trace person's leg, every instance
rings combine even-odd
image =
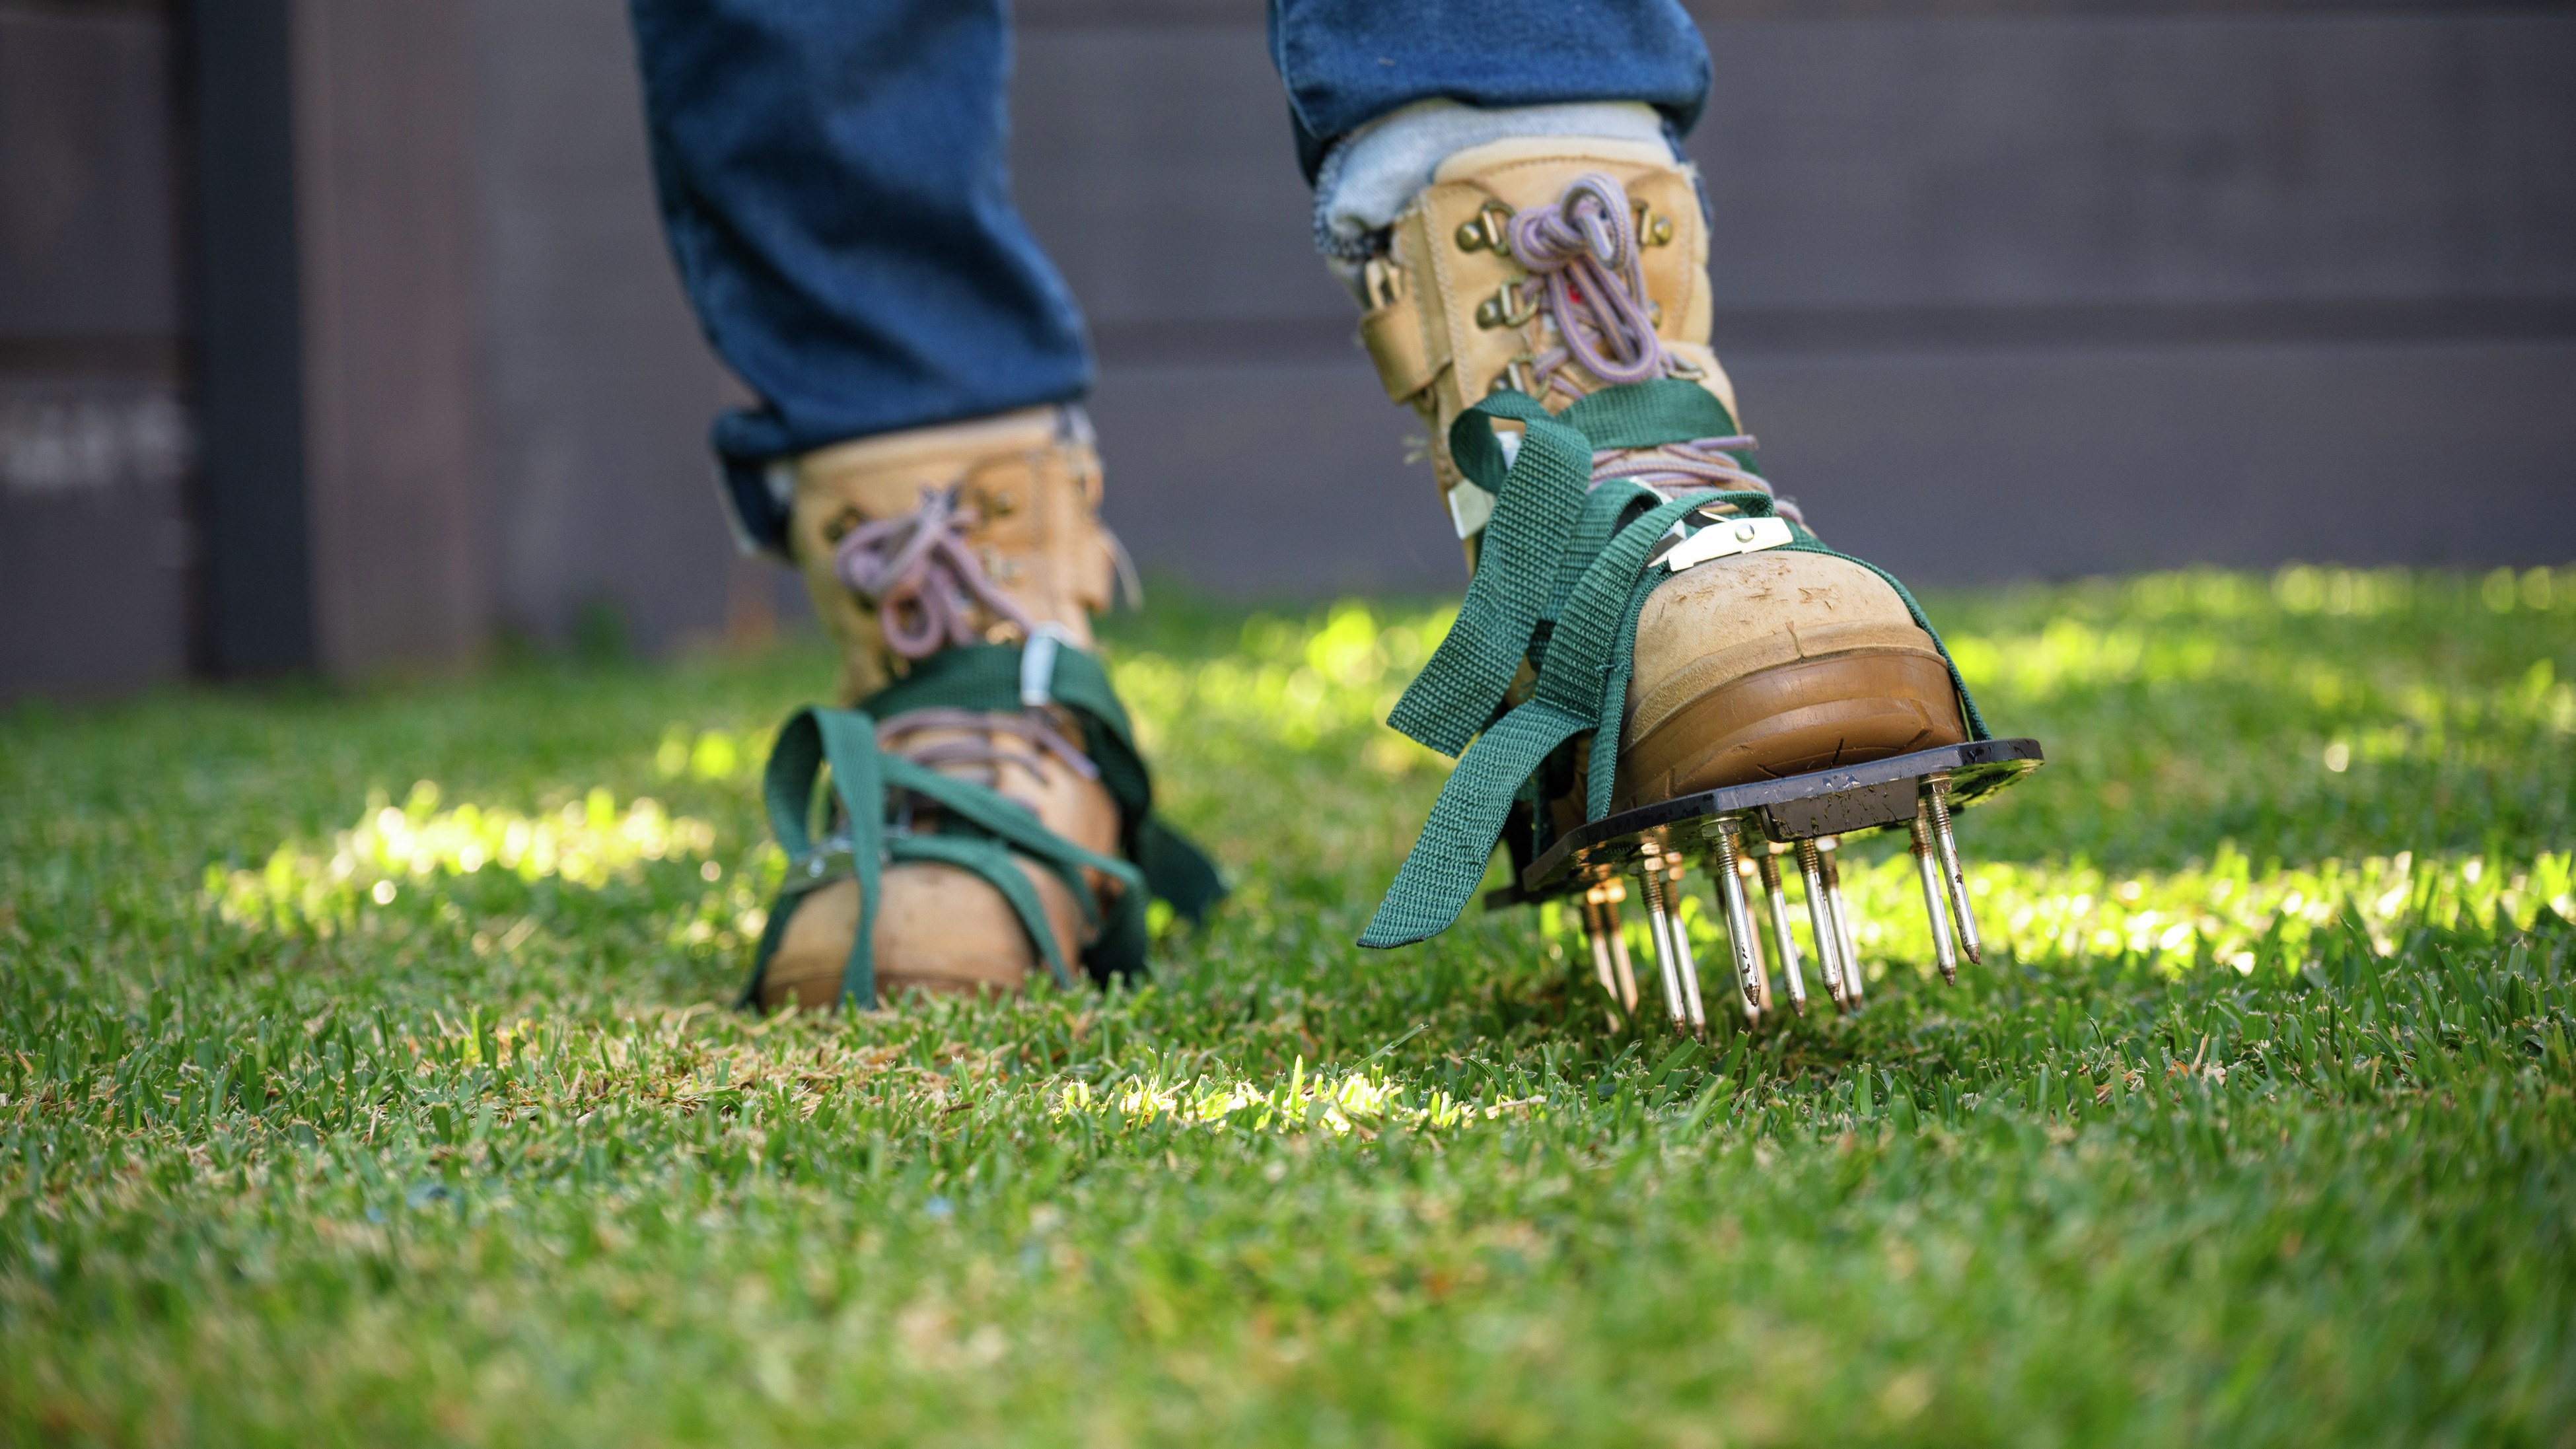
[[[714,437],[740,523],[753,543],[784,551],[787,501],[768,465],[830,444],[1079,399],[1091,381],[1083,326],[1070,294],[1011,203],[1005,163],[1009,30],[1003,0],[887,0],[840,4],[747,0],[632,0],[656,180],[670,246],[701,325],[717,351],[762,403],[719,420]]]
[[[672,251],[706,334],[761,404],[719,420],[714,439],[744,538],[796,565],[843,659],[842,705],[790,722],[767,774],[779,837],[800,856],[772,914],[748,996],[761,1006],[874,1000],[908,990],[1012,989],[1039,972],[1128,972],[1141,966],[1146,859],[1185,911],[1214,894],[1213,872],[1149,820],[1145,772],[1097,663],[1087,657],[1089,613],[1109,603],[1115,546],[1098,519],[1100,470],[1078,405],[1091,369],[1072,299],[1011,205],[1004,165],[1008,31],[1003,0],[632,0],[658,184]],[[840,811],[836,843],[811,843],[803,816],[827,759]]]
[[[1879,758],[1963,739],[1967,726],[1946,660],[1896,588],[1866,567],[1820,549],[1754,466],[1731,387],[1709,344],[1708,205],[1675,139],[1696,117],[1709,80],[1707,50],[1674,0],[1456,6],[1446,0],[1273,0],[1272,42],[1318,201],[1318,245],[1365,306],[1361,331],[1391,397],[1416,409],[1429,429],[1434,474],[1476,572],[1461,624],[1390,721],[1439,749],[1489,751],[1462,764],[1365,942],[1394,945],[1440,930],[1465,902],[1515,798],[1524,800],[1523,857],[1583,820],[1708,789]],[[1519,638],[1536,666],[1535,714],[1489,730],[1521,664]],[[1539,466],[1504,473],[1504,460],[1537,446]]]

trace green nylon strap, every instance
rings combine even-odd
[[[872,1007],[876,1001],[872,951],[873,929],[880,900],[883,847],[883,783],[872,721],[865,715],[839,711],[805,710],[790,724],[809,723],[820,739],[822,762],[829,765],[833,789],[848,820],[853,867],[862,900],[859,918],[843,976],[841,997]],[[814,777],[810,769],[796,787],[801,801],[812,799]],[[772,914],[787,915],[789,908],[783,898]]]
[[[1050,868],[1083,904],[1087,919],[1096,926],[1102,917],[1083,871],[1095,870],[1118,882],[1140,910],[1146,888],[1141,871],[1132,863],[1089,851],[1050,832],[1028,807],[972,782],[952,777],[899,757],[881,757],[885,783],[931,800],[948,814]]]
[[[1637,514],[1662,504],[1663,498],[1652,489],[1626,480],[1612,480],[1592,489],[1559,561],[1544,617],[1552,632],[1590,563]]]
[[[1535,699],[1511,710],[1466,751],[1448,777],[1408,857],[1358,942],[1365,948],[1392,948],[1429,938],[1452,924],[1483,878],[1519,783],[1559,744],[1594,725],[1592,716],[1567,713]]]
[[[1457,620],[1390,714],[1388,724],[1432,749],[1456,757],[1491,717],[1525,654],[1531,632],[1540,619],[1557,558],[1582,506],[1593,454],[1590,441],[1523,394],[1508,391],[1491,396],[1459,416],[1451,435],[1452,454],[1470,479],[1500,495],[1479,547],[1479,560]],[[1501,450],[1490,425],[1496,416],[1524,423],[1523,441],[1506,474],[1500,474]]]
[[[1121,853],[1144,869],[1147,888],[1187,920],[1198,922],[1226,893],[1220,874],[1202,851],[1153,813],[1150,779],[1136,745],[1132,725],[1097,656],[1069,647],[1057,650],[1050,687],[1051,698],[1072,711],[1084,726],[1083,752],[1099,767],[1102,781],[1121,811]],[[919,708],[942,707],[989,712],[1019,710],[1021,645],[982,645],[945,650],[915,664],[909,674],[861,703],[860,707],[882,719]],[[1112,966],[1122,972],[1143,968],[1140,951]],[[1092,951],[1094,960],[1105,960],[1109,937]]]
[[[1695,383],[1667,378],[1600,390],[1577,400],[1560,415],[1565,424],[1584,434],[1596,451],[1657,446],[1700,438],[1733,435],[1739,425],[1720,399]]]
[[[1361,939],[1362,946],[1384,948],[1424,940],[1452,924],[1481,881],[1517,788],[1560,743],[1608,718],[1614,733],[1626,686],[1623,670],[1613,698],[1610,663],[1617,642],[1633,638],[1636,605],[1642,605],[1639,573],[1651,548],[1677,520],[1706,501],[1704,495],[1672,500],[1637,517],[1618,533],[1585,570],[1550,641],[1533,696],[1476,739],[1452,773],[1418,839]],[[1601,763],[1615,752],[1595,749],[1594,777],[1603,778]]]

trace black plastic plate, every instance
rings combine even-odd
[[[1921,779],[1947,772],[1952,809],[1964,808],[2004,788],[2045,762],[2037,740],[2021,738],[1974,741],[1776,779],[1723,787],[1613,814],[1575,829],[1559,839],[1525,871],[1518,885],[1487,893],[1487,909],[1539,902],[1588,885],[1605,868],[1621,868],[1638,857],[1647,834],[1725,816],[1747,817],[1748,828],[1777,843],[1830,835],[1849,836],[1911,822]]]

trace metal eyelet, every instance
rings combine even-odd
[[[1508,255],[1509,225],[1514,215],[1513,211],[1498,201],[1489,199],[1480,208],[1477,216],[1460,226],[1455,234],[1456,245],[1463,251],[1491,250],[1499,254]]]
[[[1525,325],[1538,315],[1536,296],[1525,298],[1520,294],[1520,278],[1505,282],[1495,295],[1479,303],[1474,314],[1475,323],[1483,329],[1516,328]]]
[[[1675,235],[1675,227],[1671,218],[1652,212],[1644,201],[1634,201],[1632,205],[1636,226],[1636,233],[1641,246],[1663,246],[1671,243]]]

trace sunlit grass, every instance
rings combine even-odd
[[[728,1010],[781,862],[756,800],[769,731],[831,678],[819,647],[663,668],[523,669],[467,687],[284,697],[208,695],[0,722],[0,1432],[7,1442],[1410,1442],[1707,1444],[1860,1440],[2552,1442],[2576,1422],[2576,885],[2576,572],[2419,573],[2301,568],[2265,575],[2193,572],[1927,598],[1998,730],[2043,739],[2052,763],[1960,827],[1992,953],[1950,989],[1933,979],[1911,862],[1881,841],[1847,851],[1871,1007],[1692,1041],[1612,1022],[1561,912],[1475,913],[1431,946],[1381,955],[1351,947],[1448,766],[1377,724],[1447,623],[1444,605],[1373,602],[1262,614],[1174,605],[1110,623],[1112,673],[1157,761],[1161,808],[1216,850],[1238,890],[1205,931],[1165,926],[1152,985],[837,1018]],[[1704,963],[1720,959],[1704,880],[1684,908]]]

